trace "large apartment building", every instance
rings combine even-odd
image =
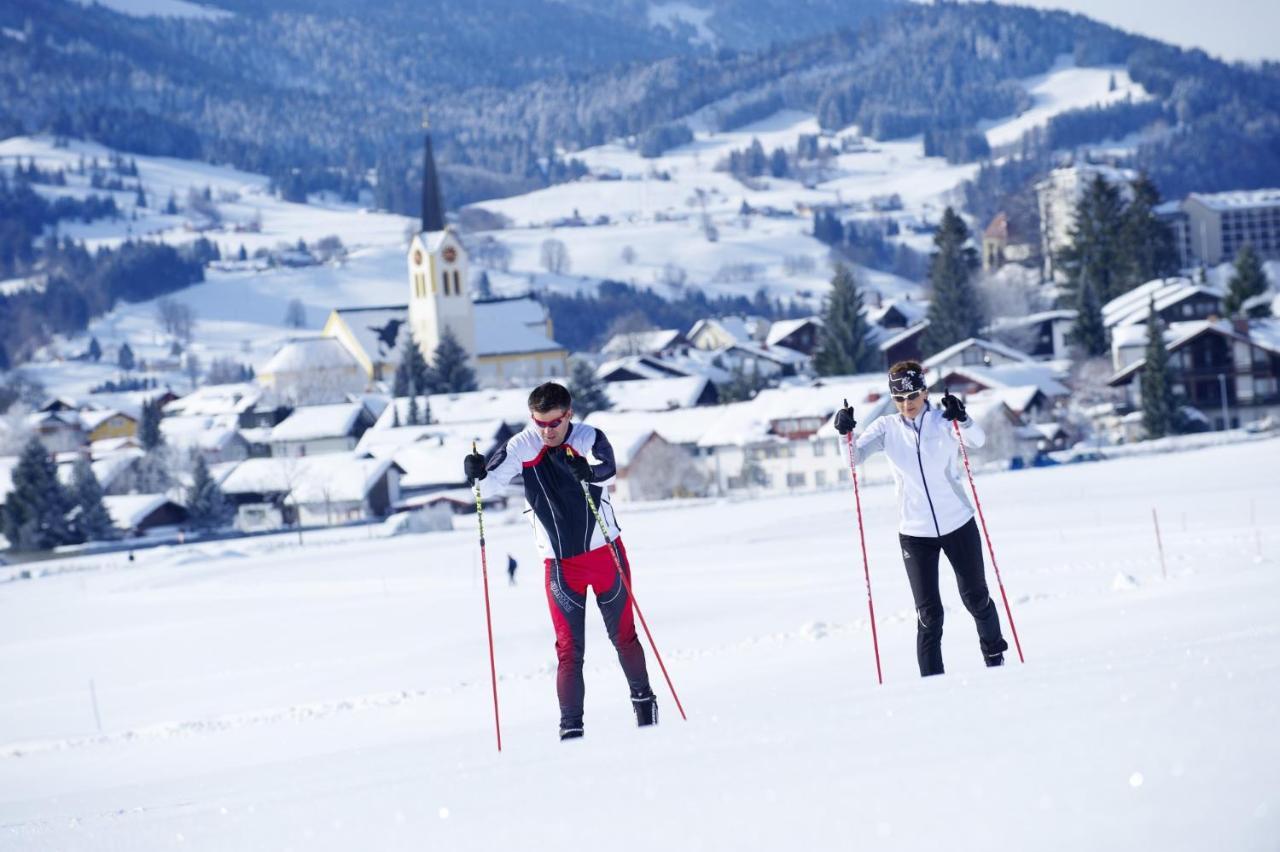
[[[1202,263],[1210,266],[1233,260],[1241,247],[1248,242],[1263,259],[1280,259],[1280,188],[1207,194],[1193,193],[1182,202],[1188,252],[1191,263]]]

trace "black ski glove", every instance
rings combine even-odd
[[[943,410],[943,418],[950,421],[957,421],[962,422],[967,419],[967,416],[964,403],[959,399],[947,392],[942,398],[941,402]]]
[[[483,455],[476,452],[464,456],[464,472],[469,486],[476,482],[485,478],[487,474],[486,461]]]
[[[854,416],[854,411],[852,407],[847,405],[836,412],[833,426],[839,434],[846,435],[852,431],[857,425]]]
[[[594,476],[591,465],[583,456],[576,454],[569,454],[567,457],[567,462],[573,475],[581,482],[592,482]]]

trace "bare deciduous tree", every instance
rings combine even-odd
[[[548,238],[541,243],[541,265],[549,272],[553,274],[567,274],[570,269],[570,260],[567,247],[560,239]]]
[[[157,317],[163,330],[177,340],[187,344],[191,341],[196,321],[195,311],[188,305],[169,297],[158,299],[156,306]]]

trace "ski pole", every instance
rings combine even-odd
[[[952,422],[962,453],[965,467],[971,489],[996,577],[1021,664],[1025,662],[1019,639],[1006,592],[1004,588],[983,512],[972,474],[969,458],[958,420]],[[944,387],[944,395],[949,395],[949,390]]]
[[[878,639],[869,573],[869,565],[865,542],[865,535],[860,503],[860,495],[856,469],[853,431],[851,430],[846,436],[849,461],[854,491],[860,541],[864,565],[864,574],[866,582],[867,598],[877,673],[878,683],[883,684],[881,665],[878,647]],[[850,407],[846,398],[844,402],[845,408]]]
[[[502,748],[498,696],[489,593],[487,574],[487,563],[482,504],[478,479],[473,485],[478,523],[482,572],[485,600],[486,623],[488,638],[495,726],[497,742],[497,749],[500,753]],[[473,440],[473,454],[478,453],[476,444]]]
[[[599,510],[589,491],[588,485],[584,480],[581,485],[587,503],[596,520],[613,557],[621,580],[630,598],[631,604],[635,609],[650,645],[658,662],[670,691],[682,718],[688,720],[672,681],[670,677],[627,578],[620,556],[614,542],[609,536],[607,527]]]

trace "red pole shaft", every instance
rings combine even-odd
[[[983,512],[972,474],[969,459],[958,421],[952,421],[962,452],[965,467],[971,489],[996,577],[1020,661],[1025,664],[1025,660],[1022,650],[1006,592],[1004,588]]]
[[[483,583],[485,600],[485,609],[491,672],[491,679],[495,727],[497,742],[497,749],[500,753],[502,748],[499,707],[493,637],[491,619],[491,612],[487,574],[487,560],[481,499],[478,484],[475,489]]]
[[[597,507],[588,490],[587,483],[582,482],[584,496],[599,525],[604,539],[608,545],[618,571],[619,576],[627,592],[658,663],[681,716],[687,722],[687,716],[655,642],[628,580],[618,551],[608,534],[607,528]]]
[[[1156,509],[1153,506],[1152,512],[1159,557],[1162,570],[1162,578],[1167,580],[1167,572],[1165,559],[1162,544]]]
[[[853,432],[846,433],[849,462],[853,483],[860,541],[863,560],[867,594],[867,598],[876,665],[878,683],[883,684],[881,664],[878,646],[878,636],[872,596],[871,582],[869,575],[869,562],[865,542],[865,535],[860,502],[860,494],[855,459]]]

